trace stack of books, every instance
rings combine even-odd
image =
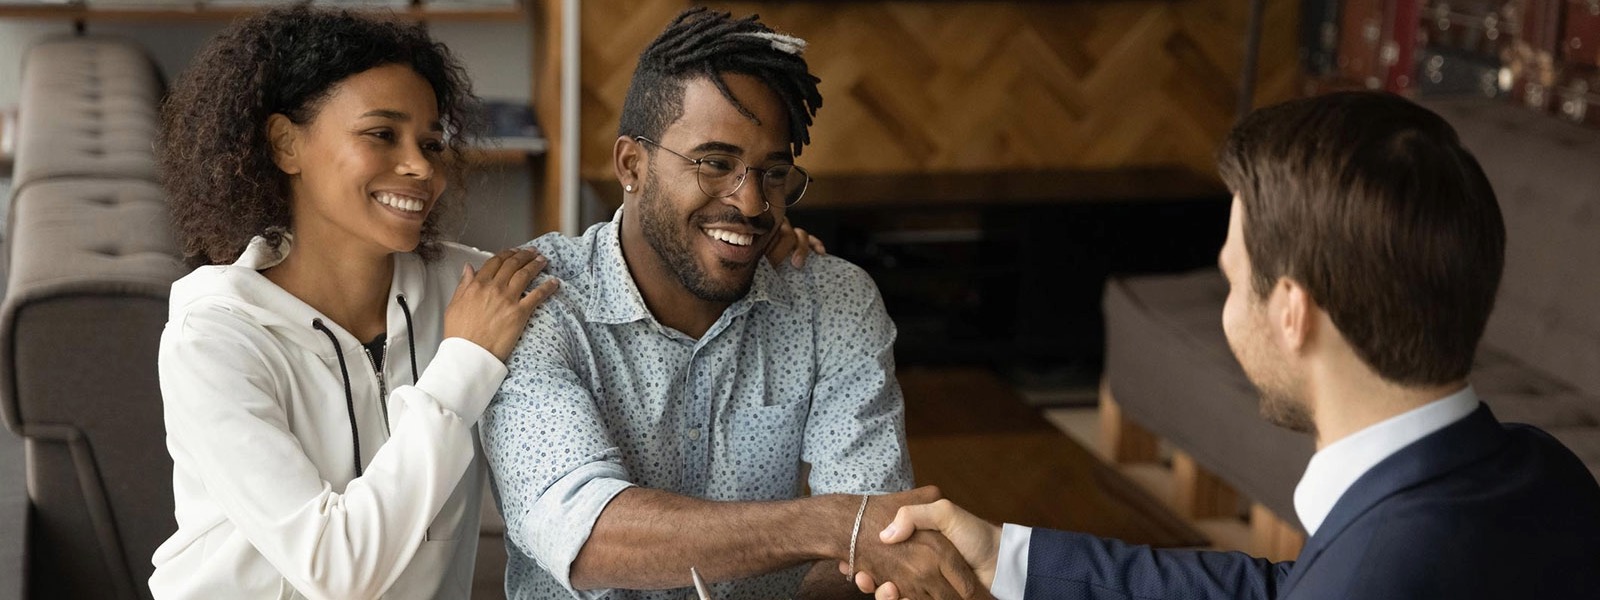
[[[520,150],[531,153],[540,153],[547,150],[548,144],[538,123],[532,107],[525,102],[502,100],[486,100],[484,104],[489,122],[487,137],[485,145],[487,149]]]

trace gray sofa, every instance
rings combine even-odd
[[[19,573],[7,573],[19,593],[34,598],[149,598],[150,554],[173,528],[170,463],[165,447],[155,358],[170,284],[184,272],[168,227],[168,213],[156,177],[152,147],[163,84],[155,66],[138,46],[112,38],[77,37],[48,40],[31,48],[24,57],[16,159],[5,241],[7,289],[0,311],[0,414],[9,430],[22,437],[25,450],[26,505],[8,507],[3,525],[25,543]]]
[[[1585,129],[1507,104],[1478,99],[1426,101],[1456,127],[1465,144],[1478,158],[1497,192],[1508,234],[1506,269],[1495,312],[1491,318],[1471,381],[1500,420],[1538,425],[1566,443],[1600,478],[1600,311],[1600,203],[1600,131]],[[1214,269],[1180,275],[1119,279],[1109,283],[1104,299],[1107,328],[1106,383],[1124,418],[1165,440],[1240,493],[1294,525],[1293,489],[1313,451],[1310,438],[1271,427],[1257,415],[1257,398],[1227,346],[1220,323],[1227,284]]]

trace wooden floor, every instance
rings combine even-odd
[[[918,485],[937,484],[949,499],[988,520],[1085,532],[1158,547],[1205,546],[1208,540],[1157,500],[1058,429],[989,370],[978,368],[949,369],[909,368],[898,372],[906,400],[908,440]]]

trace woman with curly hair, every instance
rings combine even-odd
[[[534,309],[556,290],[553,278],[525,292],[546,261],[530,250],[506,251],[494,256],[438,240],[443,209],[460,196],[463,154],[478,119],[469,82],[455,58],[420,28],[301,5],[242,19],[210,41],[164,103],[158,157],[184,251],[197,270],[175,283],[158,357],[179,529],[156,551],[150,587],[157,598],[450,598],[470,595],[485,471],[474,445],[474,426],[507,371],[505,360]]]

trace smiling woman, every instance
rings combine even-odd
[[[434,90],[410,65],[386,64],[347,77],[323,102],[314,120],[301,124],[280,113],[267,117],[267,132],[277,167],[289,177],[291,222],[296,236],[302,245],[317,237],[319,244],[352,245],[350,252],[380,255],[415,250],[422,241],[423,225],[447,184],[445,177],[435,177],[435,170],[444,159],[445,147]]]
[[[438,240],[443,211],[460,195],[464,148],[477,123],[476,104],[464,73],[449,52],[419,28],[301,6],[244,18],[209,43],[163,105],[158,155],[183,250],[198,269],[175,284],[158,359],[169,450],[173,458],[177,531],[156,551],[150,587],[157,598],[461,598],[470,593],[485,475],[471,431],[506,372],[505,360],[534,309],[555,291],[555,280],[527,289],[546,261],[529,249],[493,255]]]

